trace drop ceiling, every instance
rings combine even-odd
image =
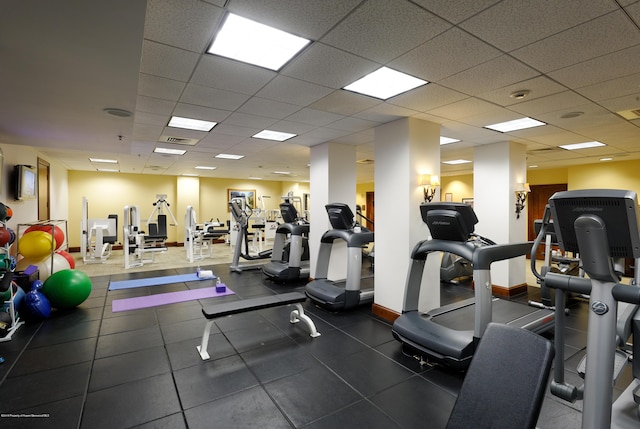
[[[441,124],[441,135],[461,140],[441,148],[441,160],[472,159],[475,146],[507,141],[519,142],[527,146],[528,164],[541,169],[595,163],[605,156],[620,160],[640,159],[640,117],[617,114],[640,109],[640,2],[628,0],[539,1],[523,0],[207,0],[113,0],[102,2],[6,0],[0,22],[0,143],[30,146],[72,170],[97,171],[88,157],[117,159],[120,172],[236,178],[260,177],[266,180],[308,180],[309,147],[330,141],[356,147],[357,170],[358,182],[372,182],[376,159],[373,144],[375,126],[402,118],[413,117]],[[233,13],[312,40],[310,45],[278,72],[204,53],[228,13]],[[341,88],[384,65],[431,83],[384,101],[346,91]],[[549,125],[505,134],[485,129],[485,125],[515,119],[528,115]],[[171,115],[218,122],[209,133],[167,127]],[[265,128],[298,135],[282,143],[250,137]],[[472,173],[474,164],[442,165],[441,176]],[[607,146],[579,151],[565,151],[557,146],[595,140]],[[152,153],[157,146],[187,149],[183,157]],[[213,157],[221,152],[245,155],[241,160],[221,160]],[[128,117],[109,115],[104,109],[121,109],[133,113]],[[198,165],[215,166],[216,170],[195,170]],[[523,89],[530,92],[523,98],[512,96]],[[289,171],[289,177],[273,171]]]

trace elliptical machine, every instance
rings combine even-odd
[[[249,261],[263,260],[271,257],[272,251],[271,249],[263,251],[255,255],[250,255],[249,252],[248,226],[250,217],[252,213],[251,209],[243,210],[239,200],[234,199],[229,202],[229,208],[238,228],[234,250],[233,259],[229,269],[235,272],[241,272],[246,270],[261,269],[263,264],[239,264],[240,257]],[[242,247],[244,243],[246,252],[242,253]]]
[[[557,192],[549,200],[559,245],[563,251],[579,252],[583,270],[589,278],[570,276],[548,271],[543,278],[546,286],[555,289],[555,315],[556,319],[554,377],[551,383],[551,393],[571,403],[583,398],[582,429],[625,428],[638,428],[640,424],[640,327],[640,289],[639,285],[640,239],[638,223],[638,203],[636,193],[631,191],[595,189]],[[568,292],[589,295],[589,309],[586,357],[578,365],[578,373],[584,377],[584,385],[578,388],[564,381],[564,341],[566,296]],[[613,404],[613,384],[625,366],[632,359],[633,380]],[[636,264],[634,277],[629,285],[620,283],[621,266],[619,262],[623,258],[634,258]],[[632,335],[634,340],[631,348],[626,342]]]

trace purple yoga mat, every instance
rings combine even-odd
[[[151,295],[124,299],[114,299],[112,302],[112,312],[118,312],[146,308],[192,300],[229,295],[235,293],[228,288],[223,292],[216,292],[216,286],[196,289],[174,292]]]

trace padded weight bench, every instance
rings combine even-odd
[[[305,314],[301,303],[307,299],[305,295],[299,292],[288,293],[231,302],[209,306],[202,309],[203,315],[208,319],[205,326],[201,343],[202,344],[196,347],[203,361],[211,358],[207,350],[210,333],[211,328],[216,318],[258,310],[287,305],[295,305],[297,308],[290,313],[290,323],[295,323],[302,321],[307,325],[311,337],[316,337],[321,336],[312,320]]]

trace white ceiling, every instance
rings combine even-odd
[[[308,180],[309,147],[328,141],[357,146],[357,160],[374,159],[373,128],[406,116],[441,123],[441,135],[463,140],[442,148],[442,161],[460,158],[472,159],[475,146],[510,140],[527,145],[528,163],[547,168],[598,162],[605,155],[620,160],[640,159],[640,119],[626,120],[615,112],[640,108],[640,1],[630,0],[319,0],[111,0],[102,2],[33,0],[5,0],[0,18],[0,143],[31,146],[73,170],[96,170],[87,157],[116,158],[121,172],[178,175],[196,172],[195,165],[217,166],[213,172],[197,172],[205,177],[284,179],[272,171],[291,171],[291,180]],[[228,11],[313,40],[307,48],[278,73],[204,53]],[[430,84],[384,101],[344,91],[342,87],[383,65],[425,79]],[[547,122],[547,126],[506,134],[483,129],[484,125],[518,118],[524,115]],[[209,133],[182,130],[166,126],[172,114],[220,123]],[[252,135],[265,128],[299,134],[283,143],[252,139]],[[556,146],[594,140],[606,143],[605,147],[569,152]],[[358,182],[373,181],[374,164],[357,164]],[[442,166],[441,175],[472,173],[473,164]],[[155,146],[187,148],[184,157],[153,154]],[[158,143],[163,137],[199,139],[195,147]],[[109,116],[104,108],[127,109],[135,114],[128,118]],[[239,161],[213,159],[218,152],[246,155]],[[513,92],[527,89],[531,95],[521,100],[510,97]],[[582,116],[562,119],[563,114],[582,111]]]

